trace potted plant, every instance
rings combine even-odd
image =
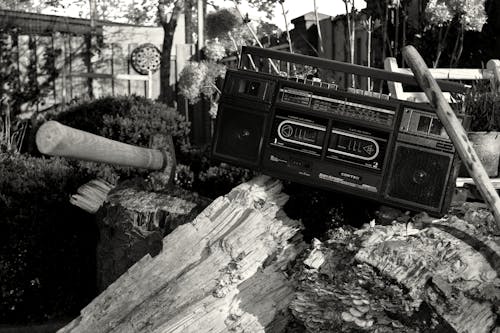
[[[498,174],[498,170],[500,151],[500,92],[493,90],[489,84],[475,84],[465,97],[464,101],[466,114],[470,115],[471,119],[471,124],[468,136],[485,169],[490,177],[496,177]]]

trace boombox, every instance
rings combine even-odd
[[[325,81],[337,71],[352,72],[414,83],[412,76],[391,76],[393,73],[312,57],[250,47],[245,47],[238,70],[227,70],[219,106],[212,149],[212,154],[215,159],[261,171],[272,176],[326,189],[352,194],[409,210],[424,210],[434,215],[441,215],[447,211],[454,188],[459,165],[459,160],[454,147],[438,118],[429,105],[393,99],[386,95],[354,89],[342,90],[334,84]]]

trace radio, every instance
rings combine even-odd
[[[414,83],[413,77],[317,58],[245,46],[239,69],[227,71],[219,106],[212,150],[213,157],[219,160],[255,169],[276,177],[376,200],[382,203],[412,210],[424,210],[435,215],[445,214],[449,206],[459,166],[458,156],[439,119],[428,105],[393,99],[386,95],[351,89],[342,92],[337,85],[322,80],[332,77],[332,71],[341,71],[372,76],[387,80]],[[462,86],[442,81],[448,90],[461,91]],[[309,76],[313,67],[316,77]]]

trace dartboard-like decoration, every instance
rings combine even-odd
[[[161,62],[161,53],[159,49],[154,45],[150,43],[140,45],[133,50],[131,54],[131,63],[133,68],[139,73],[144,75],[148,74],[149,71],[154,72],[158,70],[160,66]]]

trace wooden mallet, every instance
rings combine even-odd
[[[48,121],[41,126],[37,132],[36,137],[36,143],[38,148],[41,153],[55,156],[59,156],[84,160],[138,168],[143,168],[151,170],[163,171],[165,179],[171,180],[174,176],[176,163],[175,152],[171,135],[154,137],[153,142],[153,147],[162,149],[154,149],[139,147],[109,139],[64,125],[56,121]]]
[[[446,100],[441,90],[424,61],[416,49],[412,46],[405,46],[402,52],[405,59],[414,74],[419,85],[426,95],[431,105],[435,110],[437,115],[454,145],[461,159],[480,192],[483,198],[489,205],[494,215],[497,225],[500,231],[500,199],[474,149],[468,138],[466,131]]]

